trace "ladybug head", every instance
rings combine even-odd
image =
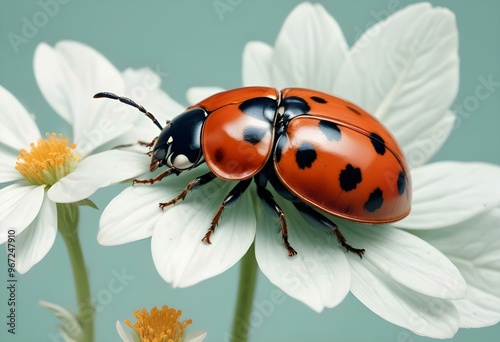
[[[179,171],[190,169],[197,166],[202,162],[201,135],[202,126],[206,116],[206,112],[200,108],[195,108],[186,111],[176,117],[163,128],[154,146],[150,167],[151,172],[164,165],[175,169]]]

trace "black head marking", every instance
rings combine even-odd
[[[375,149],[376,153],[380,155],[384,155],[386,151],[385,142],[382,137],[375,133],[370,133],[369,137],[373,146]]]
[[[340,172],[339,179],[340,185],[343,190],[347,192],[348,191],[354,190],[357,186],[362,180],[361,172],[360,168],[354,167],[350,164],[347,164],[345,169],[344,169]]]
[[[406,176],[404,172],[402,171],[398,174],[397,185],[399,195],[401,195],[405,192],[406,186]]]
[[[356,109],[350,106],[346,106],[347,108],[348,109],[352,112],[357,115],[361,115],[361,113]]]
[[[283,116],[288,120],[296,116],[301,115],[308,114],[310,110],[310,107],[304,99],[296,96],[292,96],[283,99],[281,104],[284,108],[284,112]]]
[[[319,127],[320,129],[327,138],[330,141],[334,140],[338,142],[341,138],[341,131],[337,124],[334,123],[326,120],[320,120],[319,123]]]
[[[250,144],[255,145],[259,143],[264,137],[268,131],[265,128],[257,126],[250,126],[244,129],[243,136],[244,140],[250,143]]]
[[[243,102],[239,105],[239,109],[245,114],[255,118],[261,120],[271,123],[275,122],[274,121],[274,117],[276,113],[277,105],[276,100],[270,98],[264,97],[260,97],[247,100]]]
[[[317,157],[317,154],[315,149],[313,145],[307,142],[302,142],[299,148],[296,153],[296,160],[297,164],[300,169],[310,168]]]
[[[383,202],[383,193],[381,189],[380,188],[376,188],[369,196],[368,200],[367,201],[364,205],[364,209],[368,211],[369,212],[373,212],[377,210],[382,206]]]
[[[310,99],[318,103],[323,104],[327,103],[328,102],[324,99],[320,97],[315,96],[311,96]]]

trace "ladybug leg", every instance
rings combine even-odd
[[[356,253],[361,259],[365,251],[366,250],[353,247],[347,243],[345,238],[340,231],[338,226],[333,222],[320,213],[313,209],[309,206],[301,202],[294,202],[294,205],[306,220],[312,224],[318,224],[323,227],[327,228],[335,234],[339,243],[349,252]]]
[[[161,173],[155,177],[150,179],[142,180],[135,179],[132,181],[132,185],[139,184],[152,184],[159,181],[168,176],[172,174],[179,174],[179,171],[174,169],[175,168],[169,168]]]
[[[196,178],[189,183],[188,184],[183,190],[180,194],[173,199],[167,202],[161,203],[159,203],[159,207],[163,210],[165,207],[176,203],[181,200],[184,200],[188,192],[201,186],[213,180],[213,179],[217,177],[212,172],[208,172],[208,173]]]
[[[286,220],[285,215],[283,211],[276,202],[273,197],[271,192],[264,187],[258,185],[257,192],[259,197],[264,205],[270,212],[274,216],[280,220],[282,239],[283,243],[287,250],[290,258],[298,253],[293,249],[288,241],[288,232]]]
[[[217,211],[212,220],[211,225],[207,232],[201,241],[208,243],[206,244],[211,244],[210,237],[214,232],[217,225],[222,215],[223,210],[228,207],[235,204],[240,197],[248,187],[250,185],[252,178],[240,181],[229,193],[219,207]]]

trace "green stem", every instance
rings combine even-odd
[[[253,243],[241,261],[240,270],[239,285],[236,308],[233,322],[233,326],[231,338],[231,342],[246,342],[248,338],[248,334],[250,329],[250,315],[252,311],[252,306],[256,283],[258,266],[255,257],[255,251]]]
[[[79,209],[77,205],[71,204],[61,204],[57,203],[58,223],[58,229],[62,236],[66,246],[71,263],[76,292],[78,308],[78,320],[81,324],[82,332],[78,340],[80,342],[92,342],[94,339],[94,321],[95,309],[92,304],[88,276],[78,235],[78,231]]]

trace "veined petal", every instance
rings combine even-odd
[[[19,234],[31,224],[38,214],[42,205],[44,199],[45,187],[44,185],[39,186],[27,185],[16,183],[0,189],[0,222],[2,223],[0,227],[0,244],[4,243],[7,239],[7,231],[11,229],[16,230],[16,235]]]
[[[133,178],[148,171],[150,158],[147,155],[134,152],[115,150],[111,150],[89,156],[81,161],[75,170],[60,180],[51,187],[48,192],[49,197],[54,201],[60,203],[72,203],[86,198],[93,194],[97,189],[122,181]]]
[[[283,203],[282,208],[287,216],[289,239],[291,245],[299,254],[288,258],[287,251],[282,242],[279,220],[275,220],[259,206],[258,216],[258,229],[255,244],[256,257],[259,267],[269,280],[288,295],[304,303],[314,310],[320,312],[326,307],[330,308],[339,304],[349,292],[351,278],[348,264],[343,252],[339,247],[336,239],[322,231],[310,226],[300,215],[294,207],[287,203]]]
[[[459,70],[458,59],[458,35],[454,16],[449,10],[442,8],[432,8],[430,4],[424,3],[409,6],[391,16],[386,20],[375,25],[364,34],[352,48],[350,54],[350,63],[346,63],[339,76],[335,89],[335,93],[356,103],[383,121],[404,149],[425,130],[446,115],[458,91]]]
[[[156,225],[153,235],[151,244],[153,260],[158,271],[162,278],[174,287],[185,287],[190,286],[217,275],[227,270],[240,260],[254,241],[256,226],[256,220],[255,215],[248,191],[241,196],[237,203],[226,208],[223,215],[211,237],[211,245],[201,241],[210,226],[211,221],[223,200],[235,183],[215,180],[187,195],[186,200],[170,208],[165,208],[165,212]]]
[[[124,190],[109,203],[101,215],[97,239],[100,244],[110,246],[123,244],[151,237],[155,226],[158,220],[164,212],[159,207],[159,203],[168,201],[179,195],[189,181],[202,173],[190,172],[177,176],[172,176],[152,185],[137,185],[129,187]]]
[[[394,281],[371,264],[367,262],[351,262],[352,282],[351,291],[365,306],[384,319],[392,323],[408,329],[419,335],[435,338],[452,338],[459,328],[459,313],[451,301],[438,298],[433,298],[412,290]],[[349,261],[353,261],[359,257],[350,253],[348,257]]]
[[[225,89],[218,87],[192,87],[188,89],[186,96],[189,104],[192,105],[196,104],[201,101],[215,94],[220,92],[225,91]]]
[[[61,41],[53,48],[44,43],[39,44],[35,50],[34,63],[35,76],[41,91],[47,101],[59,115],[73,125],[74,131],[73,139],[80,154],[86,155],[108,141],[118,136],[133,126],[133,121],[137,116],[123,116],[124,110],[132,111],[132,107],[127,109],[115,101],[96,100],[91,97],[98,91],[111,91],[121,95],[124,91],[124,83],[121,75],[107,59],[91,47],[72,41]]]
[[[435,247],[414,235],[387,225],[373,226],[355,224],[347,222],[341,226],[346,226],[350,229],[342,229],[343,233],[349,243],[358,248],[364,248],[366,251],[362,259],[358,258],[348,258],[351,268],[355,262],[366,267],[370,270],[376,269],[379,274],[412,290],[430,296],[445,299],[460,299],[466,297],[467,285],[459,271],[453,263]],[[373,286],[366,282],[356,286]]]
[[[273,48],[265,43],[257,41],[251,41],[246,44],[243,53],[243,85],[248,86],[274,86],[273,83],[270,70],[270,66],[273,54]]]
[[[331,93],[335,82],[347,55],[347,45],[342,32],[334,18],[319,4],[301,3],[291,12],[284,23],[276,41],[271,70],[273,85],[279,89],[290,87],[301,87],[310,88]]]
[[[415,140],[405,145],[404,148],[406,159],[411,168],[415,168],[428,162],[442,146],[452,131],[456,118],[455,113],[448,111],[445,116],[435,122],[417,136],[416,136]]]
[[[0,126],[0,146],[4,145],[11,148],[15,151],[19,152],[20,148],[25,148],[29,147],[30,143],[38,140],[41,136],[33,118],[31,116],[18,100],[6,89],[0,85],[0,119],[2,124]]]
[[[16,268],[18,272],[22,274],[26,272],[45,257],[52,247],[57,235],[57,213],[56,204],[50,200],[45,196],[39,212],[37,216],[29,226],[16,237]]]
[[[497,208],[484,212],[464,222],[443,229],[411,231],[415,234],[435,246],[447,256],[458,268],[464,277],[468,285],[467,298],[453,301],[460,314],[460,326],[466,328],[490,326],[500,321],[500,270],[500,208]]]
[[[399,227],[411,229],[431,229],[444,227],[459,223],[500,204],[500,166],[484,163],[475,163],[453,162],[437,162],[422,166],[412,171],[413,192],[412,209],[410,215],[395,224]]]

